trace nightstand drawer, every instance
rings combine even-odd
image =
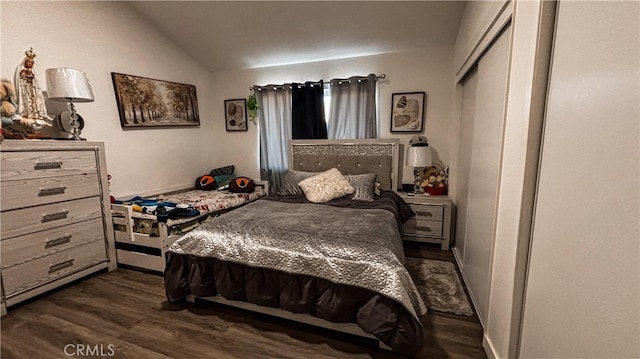
[[[444,209],[443,206],[433,205],[427,205],[410,203],[410,206],[416,214],[416,219],[421,220],[438,221],[442,221],[443,217],[443,213]]]
[[[73,273],[99,263],[107,261],[104,241],[95,241],[90,243],[76,247],[5,269],[2,272],[5,294],[7,298],[65,275]]]
[[[404,234],[409,235],[427,236],[438,237],[442,236],[442,221],[430,221],[417,219],[414,217],[405,222]]]
[[[1,229],[1,238],[6,239],[29,233],[40,231],[88,220],[102,217],[102,209],[99,196],[65,202],[61,202],[28,208],[4,211],[0,217]]]
[[[92,151],[35,151],[31,152],[2,152],[1,165],[2,181],[35,178],[40,178],[67,175],[79,175],[87,173],[97,173],[96,162],[96,154]]]
[[[83,244],[99,240],[104,241],[104,232],[102,218],[97,218],[92,220],[69,225],[13,238],[2,241],[2,267],[6,268],[61,251]]]
[[[6,181],[2,182],[1,190],[2,204],[2,211],[51,203],[87,197],[96,196],[100,194],[100,190],[96,172],[94,173],[76,176],[64,176],[19,180]]]

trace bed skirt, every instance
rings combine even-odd
[[[168,252],[166,256],[166,268],[164,274],[165,287],[168,300],[173,302],[185,299],[190,294],[200,297],[220,295],[227,299],[247,302],[262,306],[282,309],[294,313],[309,314],[334,323],[356,323],[363,331],[373,335],[396,352],[412,356],[418,353],[424,344],[423,326],[404,306],[389,298],[366,289],[346,285],[336,284],[326,280],[309,276],[291,274],[264,268],[255,268],[241,264],[223,261],[213,258],[207,258]]]

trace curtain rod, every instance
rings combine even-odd
[[[263,88],[267,89],[271,87],[275,89],[282,88],[283,90],[285,86],[292,86],[292,83],[284,83],[286,84],[278,85],[274,85],[254,86],[250,86],[248,90],[253,91],[257,86],[258,90],[259,88]],[[349,82],[350,84],[351,80],[349,78],[345,79],[341,79],[335,78],[328,81]],[[385,79],[386,79],[386,74],[376,75],[376,80]],[[315,85],[320,85],[320,82],[309,82],[312,86]],[[367,76],[362,76],[362,79],[367,80]]]

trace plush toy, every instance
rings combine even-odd
[[[1,79],[0,91],[1,109],[0,113],[2,117],[6,117],[12,119],[16,112],[16,93],[14,85],[9,81],[5,79]]]
[[[214,177],[210,175],[204,175],[199,177],[198,177],[195,182],[195,188],[199,190],[215,190],[217,189],[217,185],[216,181]]]
[[[252,193],[255,189],[255,181],[247,177],[237,177],[229,183],[229,190],[234,193]]]
[[[31,131],[22,124],[22,117],[17,112],[17,97],[16,90],[12,82],[5,79],[0,80],[0,115],[2,123],[2,138],[9,138],[20,139],[27,138],[27,133]]]

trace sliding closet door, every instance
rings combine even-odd
[[[502,149],[510,47],[511,28],[509,24],[480,59],[477,65],[477,73],[465,81],[465,98],[470,104],[472,100],[466,98],[467,85],[474,85],[475,99],[471,113],[467,114],[461,128],[462,139],[460,153],[461,172],[469,176],[463,182],[464,186],[460,188],[460,194],[466,194],[466,198],[460,198],[460,214],[458,225],[462,232],[458,234],[459,243],[462,243],[462,268],[470,290],[478,308],[481,320],[485,321],[488,308],[492,256],[495,233],[495,223]],[[463,112],[471,111],[465,108]]]
[[[464,262],[465,237],[466,230],[467,202],[470,180],[470,170],[472,154],[473,131],[476,97],[477,75],[476,67],[473,67],[465,77],[462,84],[462,93],[463,98],[462,103],[459,154],[460,154],[458,171],[457,218],[462,220],[457,220],[455,250],[460,260]]]

